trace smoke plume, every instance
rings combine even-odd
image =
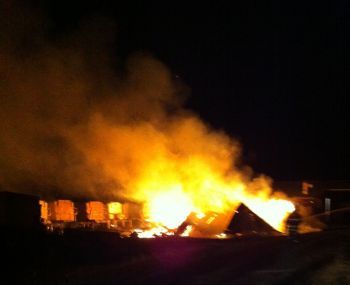
[[[166,179],[172,186],[174,181],[187,181],[189,177],[194,178],[188,186],[199,190],[204,170],[225,181],[242,181],[248,179],[236,166],[239,155],[239,144],[223,133],[213,130],[196,115],[182,107],[184,87],[173,76],[166,66],[155,58],[145,53],[133,54],[126,61],[113,59],[114,38],[114,25],[107,20],[89,21],[63,39],[62,35],[50,39],[49,24],[40,13],[19,9],[12,1],[2,1],[1,6],[0,27],[0,185],[5,190],[26,192],[49,196],[88,197],[102,199],[116,198],[142,200],[144,195],[139,192],[141,182],[150,191],[159,191],[156,181]],[[269,187],[266,179],[261,179],[250,188]]]

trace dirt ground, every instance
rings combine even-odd
[[[63,235],[17,231],[18,232],[1,231],[2,255],[3,262],[1,284],[163,284],[233,284],[237,285],[252,284],[350,284],[350,229],[342,229],[302,235],[293,238],[284,236],[278,237],[245,236],[224,240],[213,240],[178,238],[161,238],[144,240],[120,238],[117,234],[93,232],[67,232]]]

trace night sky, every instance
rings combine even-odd
[[[192,5],[175,1],[164,1],[161,6],[150,1],[125,1],[121,4],[117,1],[65,1],[35,1],[35,5],[45,13],[50,21],[49,36],[53,39],[70,34],[86,18],[107,18],[115,22],[116,30],[115,56],[121,61],[136,51],[147,51],[162,61],[190,88],[190,94],[184,106],[195,111],[214,128],[222,130],[239,140],[243,147],[243,161],[259,173],[264,173],[278,180],[301,179],[350,179],[350,139],[348,123],[349,98],[349,77],[350,25],[348,1],[286,1],[232,1],[212,1],[209,5],[194,0]]]

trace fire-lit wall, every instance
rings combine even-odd
[[[126,219],[141,219],[143,218],[142,207],[140,204],[132,203],[128,202],[122,204],[122,212]]]
[[[124,216],[122,210],[122,204],[118,202],[111,202],[107,204],[108,208],[109,218],[111,220],[121,219],[125,217]]]
[[[87,215],[88,219],[93,221],[100,222],[105,222],[109,220],[107,205],[102,202],[98,201],[91,201],[86,203],[86,207]]]
[[[49,219],[52,221],[61,221],[70,222],[75,221],[75,215],[74,204],[72,201],[68,200],[57,200],[49,203]]]
[[[87,202],[83,201],[57,200],[49,202],[40,199],[41,217],[42,222],[47,223],[64,222],[62,223],[71,222],[76,222],[76,225],[71,224],[71,226],[82,226],[82,222],[86,227],[86,224],[91,222],[101,224],[113,224],[113,227],[130,228],[140,227],[144,221],[143,220],[143,208],[141,204],[129,202],[122,203],[116,202],[105,203],[100,201],[89,201]]]
[[[48,203],[45,201],[41,200],[39,201],[40,207],[41,219],[45,222],[47,222],[49,218],[49,214]]]

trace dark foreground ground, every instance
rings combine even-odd
[[[206,240],[179,238],[151,239],[152,240],[122,239],[113,233],[69,232],[62,236],[23,232],[1,231],[1,253],[2,267],[0,284],[160,284],[164,285],[171,284],[287,284],[350,284],[350,229],[337,230],[304,235],[294,239],[283,237],[244,237],[226,240]]]

